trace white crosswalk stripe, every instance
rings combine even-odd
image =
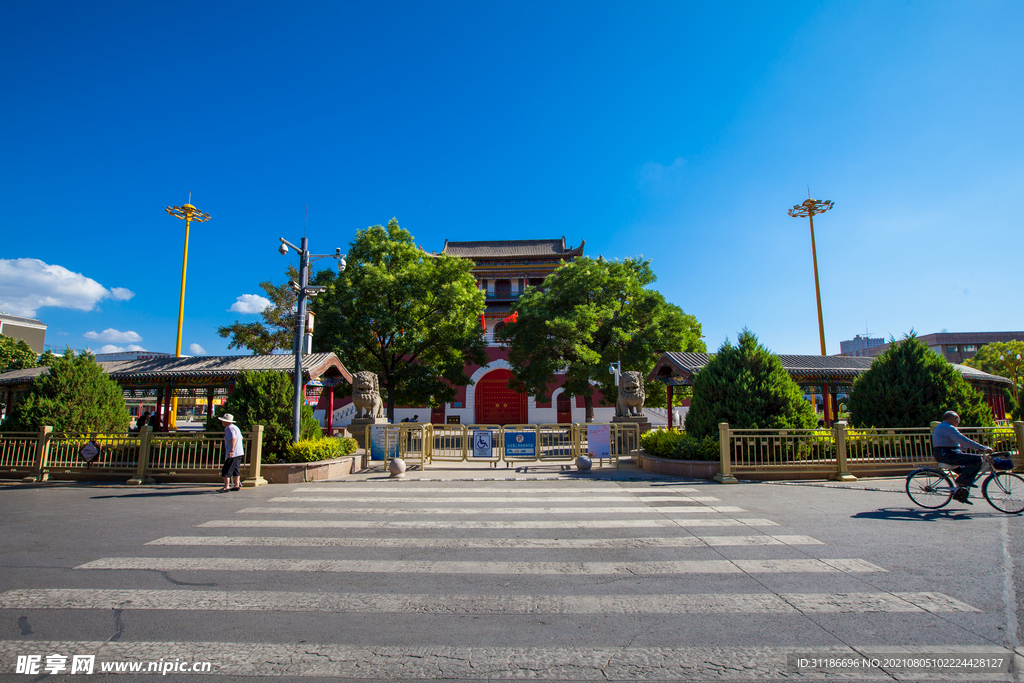
[[[678,514],[692,513],[697,514],[744,512],[742,508],[731,506],[678,506],[654,508],[617,506],[606,508],[576,507],[535,507],[501,508],[352,508],[345,509],[336,507],[268,507],[259,506],[245,508],[239,511],[240,514],[331,514],[378,515],[436,515],[440,514],[469,516],[474,515],[586,514],[649,514],[653,510],[661,513]]]
[[[661,496],[577,496],[572,498],[572,503],[625,503],[634,505],[638,502],[719,502],[720,498],[709,496],[681,496],[677,495]],[[314,502],[319,503],[341,502],[348,503],[398,503],[409,502],[409,496],[380,496],[376,497],[356,496],[325,496],[290,495],[271,498],[266,502],[273,503]],[[552,496],[502,496],[480,497],[434,496],[417,498],[417,504],[484,503],[490,504],[511,502],[520,503],[552,502]]]
[[[821,541],[802,535],[733,535],[729,536],[683,536],[586,539],[561,538],[557,539],[534,538],[530,539],[511,538],[507,539],[485,538],[481,539],[413,538],[348,538],[267,536],[255,537],[220,536],[198,536],[166,537],[149,542],[145,545],[206,546],[245,546],[334,547],[413,548],[451,548],[526,549],[530,548],[557,549],[603,549],[620,548],[627,549],[714,546],[712,547],[774,545],[820,545]]]
[[[349,529],[364,528],[379,530],[388,529],[550,529],[558,530],[594,529],[596,522],[584,520],[500,520],[490,521],[468,520],[441,521],[437,520],[391,520],[387,519],[373,520],[357,519],[353,520],[287,519],[241,519],[237,520],[212,520],[196,526],[203,528],[343,528]],[[606,530],[625,528],[732,527],[778,526],[775,522],[761,518],[738,519],[720,518],[600,520],[598,528]]]
[[[628,562],[524,562],[432,561],[304,560],[229,558],[172,558],[144,557],[122,558],[112,557],[100,559],[80,565],[76,569],[144,569],[160,571],[264,571],[442,574],[557,575],[625,575],[763,573],[882,572],[881,567],[859,559],[810,559],[806,558],[779,560],[711,560]]]
[[[0,609],[101,609],[196,610],[459,614],[701,614],[931,612],[977,612],[972,606],[938,593],[748,594],[658,594],[601,596],[521,595],[464,595],[458,594],[416,595],[377,593],[343,593],[331,594],[264,591],[50,589],[8,591],[0,595]]]
[[[393,680],[482,680],[481,671],[488,680],[523,680],[529,671],[529,680],[594,681],[701,681],[822,680],[824,669],[795,670],[795,658],[808,655],[808,648],[757,646],[676,647],[579,645],[574,647],[418,645],[354,645],[323,643],[182,642],[34,641],[31,647],[38,652],[95,655],[96,673],[115,664],[138,663],[142,672],[160,673],[163,667],[211,663],[211,673],[222,675]],[[877,660],[939,651],[965,657],[983,657],[1000,660],[1003,673],[969,674],[939,680],[1013,681],[1010,668],[1015,652],[999,646],[889,647],[855,643],[849,646],[816,647],[811,651],[820,657]],[[936,676],[894,677],[891,672],[874,666],[863,669],[829,670],[827,680],[935,680]],[[27,650],[24,641],[0,641],[0,667],[13,672],[16,658]],[[121,672],[132,671],[125,665]]]

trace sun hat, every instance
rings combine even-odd
[[[228,413],[219,417],[219,420],[223,422],[228,423],[234,424],[234,418],[232,414]]]

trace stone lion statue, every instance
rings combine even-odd
[[[616,416],[620,417],[635,416],[642,416],[645,399],[645,390],[643,376],[639,371],[625,371],[619,376],[618,396],[616,407]]]
[[[368,371],[360,371],[353,374],[353,403],[356,409],[356,418],[378,418],[384,416],[383,404],[379,390],[379,380],[375,373]]]

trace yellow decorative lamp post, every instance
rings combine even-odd
[[[793,207],[787,214],[792,217],[809,217],[812,248],[812,255],[819,328],[821,355],[826,356],[826,349],[818,272],[813,221],[813,216],[824,213],[834,207],[834,202],[827,200],[817,200],[809,198],[801,204]],[[829,389],[827,382],[823,382],[823,399],[826,424],[831,425],[833,418]]]
[[[166,211],[169,215],[185,220],[185,232],[184,249],[179,306],[175,356],[181,358],[181,349],[184,305],[189,233],[189,229],[191,221],[204,222],[210,220],[210,215],[199,210],[188,202],[187,204],[180,206],[166,206]],[[172,396],[171,405],[167,424],[168,428],[176,428],[177,396]]]

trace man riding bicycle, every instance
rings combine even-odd
[[[992,454],[993,449],[973,441],[961,434],[957,428],[960,423],[960,416],[954,411],[948,411],[943,415],[943,419],[932,433],[933,457],[940,463],[957,466],[961,469],[956,479],[957,489],[953,495],[954,499],[962,503],[973,504],[969,499],[969,490],[982,466],[983,462],[981,457],[962,452],[960,446]]]

